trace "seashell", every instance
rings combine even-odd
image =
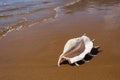
[[[66,60],[70,63],[68,64],[73,64],[74,62],[76,66],[79,66],[79,64],[77,64],[78,61],[83,60],[87,53],[88,55],[91,51],[93,47],[93,43],[94,39],[92,40],[90,40],[90,38],[86,36],[86,34],[82,35],[81,37],[75,38],[68,40],[64,47],[63,53],[60,55],[58,62],[58,67],[61,65],[59,64]]]

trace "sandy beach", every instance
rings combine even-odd
[[[73,11],[61,16],[58,16],[61,18],[58,18],[37,24],[31,27],[24,27],[18,30],[13,30],[15,31],[9,32],[4,38],[3,36],[0,40],[0,80],[120,80],[120,52],[119,54],[120,45],[119,40],[120,42],[120,25],[117,21],[117,25],[111,24],[113,18],[109,17],[109,13],[104,16],[98,15],[100,16],[91,13],[91,11],[89,15],[78,11]],[[69,65],[70,64],[62,64],[61,67],[57,67],[57,63],[59,56],[62,52],[65,44],[69,39],[81,36],[85,33],[92,39],[95,39],[94,44],[95,45],[99,45],[100,47],[100,52],[88,62],[82,64],[78,67]]]
[[[5,37],[3,37],[0,41],[0,76],[1,80],[51,80],[57,80],[55,79],[62,80],[76,80],[80,79],[84,80],[88,79],[93,80],[119,80],[120,78],[119,73],[120,75],[120,71],[119,67],[120,67],[119,59],[120,54],[119,53],[120,44],[118,41],[120,40],[119,33],[120,33],[119,29],[108,29],[105,27],[99,27],[105,25],[101,23],[91,23],[91,21],[83,19],[79,21],[82,23],[80,23],[76,21],[80,18],[75,18],[76,20],[73,25],[72,23],[74,21],[73,17],[63,19],[59,20],[48,23],[44,23],[40,25],[40,24],[33,27],[23,29],[18,31],[14,31],[10,33]],[[76,37],[81,36],[85,31],[90,38],[95,38],[95,45],[99,45],[101,48],[100,47],[101,52],[96,56],[92,59],[91,59],[89,63],[85,63],[81,65],[78,67],[68,65],[68,64],[64,65],[63,63],[59,69],[57,66],[57,61],[59,56],[62,52],[64,45],[68,39]],[[84,24],[83,25],[84,21],[88,22],[90,24]],[[96,26],[100,26],[98,27],[96,29]]]

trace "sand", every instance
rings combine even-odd
[[[18,30],[13,31],[8,34],[0,40],[0,80],[120,80],[120,59],[120,55],[119,51],[120,47],[120,42],[119,44],[120,38],[119,36],[120,32],[120,28],[118,27],[110,27],[105,23],[104,19],[98,18],[100,19],[93,17],[95,16],[87,16],[86,18],[86,15],[82,16],[78,16],[79,14],[80,13],[76,14],[72,14],[52,21],[44,22],[40,24],[37,24],[32,27],[25,27],[18,31]],[[61,67],[57,67],[57,61],[59,57],[59,56],[62,52],[64,45],[67,41],[68,40],[72,38],[81,36],[81,35],[85,33],[92,39],[93,39],[95,38],[94,45],[98,45],[102,48],[100,48],[100,52],[88,62],[82,64],[78,67],[69,65],[70,64],[62,64]]]

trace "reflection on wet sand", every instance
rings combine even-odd
[[[118,0],[104,0],[106,1],[102,0],[80,0],[80,1],[75,3],[75,4],[67,6],[64,6],[63,8],[64,10],[65,8],[64,13],[69,14],[73,14],[75,12],[84,12],[91,15],[97,15],[102,17],[105,22],[106,27],[108,27],[110,29],[119,29],[120,27],[120,22],[119,24],[120,20],[120,6],[119,8],[120,4],[120,1]]]
[[[102,0],[80,0],[80,1],[75,3],[75,4],[63,7],[65,8],[63,9],[70,10],[73,12],[78,11],[83,11],[90,8],[94,8],[100,10],[101,9],[106,10],[106,7],[119,5],[120,3],[120,1],[118,0],[104,0],[106,1]]]
[[[115,7],[110,7],[110,10],[106,12],[105,16],[104,14],[105,19],[105,23],[107,28],[110,29],[120,29],[120,8],[118,7],[117,7],[113,6]]]

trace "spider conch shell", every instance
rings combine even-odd
[[[75,38],[68,40],[64,47],[63,53],[60,55],[58,62],[58,67],[61,65],[59,64],[66,60],[70,63],[68,64],[72,64],[75,63],[76,67],[78,64],[75,62],[77,62],[84,59],[85,55],[91,52],[91,51],[93,47],[93,41],[95,40],[90,40],[89,36],[88,38],[85,34],[80,37],[76,38]]]

